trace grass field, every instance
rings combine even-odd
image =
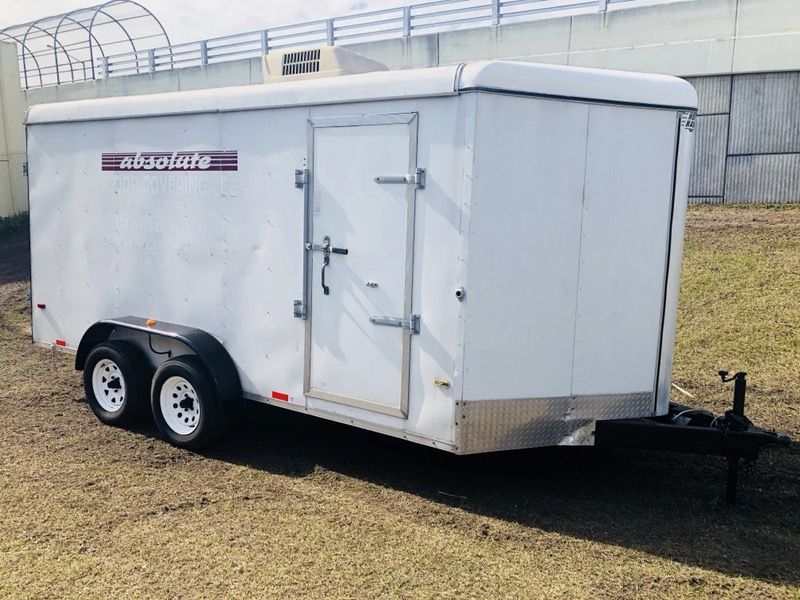
[[[407,598],[800,598],[800,447],[768,453],[742,476],[741,502],[734,508],[723,503],[724,460],[656,453],[564,448],[462,458],[312,418],[256,405],[221,446],[201,455],[177,450],[159,440],[151,423],[134,432],[101,426],[90,412],[70,358],[31,347],[28,304],[27,238],[12,228],[0,237],[0,598],[221,598],[226,597]],[[707,208],[690,210],[674,380],[698,398],[680,400],[720,411],[728,406],[731,391],[715,378],[720,367],[751,372],[750,416],[758,423],[800,437],[800,210],[780,208]]]

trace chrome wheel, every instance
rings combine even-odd
[[[109,359],[102,359],[95,366],[92,373],[92,387],[95,398],[102,409],[110,413],[118,412],[122,407],[125,399],[126,389],[125,381],[118,365],[113,361]]]
[[[161,413],[167,426],[178,435],[189,435],[198,427],[200,420],[200,405],[196,391],[187,379],[179,376],[172,376],[165,381],[161,389],[159,397]]]

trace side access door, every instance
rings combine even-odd
[[[311,189],[309,242],[306,247],[308,291],[305,388],[307,396],[402,417],[407,416],[409,388],[409,358],[412,335],[420,330],[419,316],[412,313],[412,291],[415,191],[424,185],[424,171],[417,169],[417,113],[311,118],[312,146],[310,157]]]

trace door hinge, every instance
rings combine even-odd
[[[293,303],[293,314],[295,318],[306,319],[306,309],[303,301],[299,300],[295,300]]]
[[[420,316],[415,314],[408,319],[404,319],[396,317],[382,316],[370,316],[370,322],[376,325],[378,325],[398,327],[410,330],[414,334],[420,334]]]
[[[308,169],[295,169],[295,188],[302,188],[309,183],[309,173]]]
[[[22,164],[22,175],[24,176],[28,176],[28,161],[24,161]]]
[[[680,116],[680,120],[681,126],[685,128],[687,131],[692,132],[695,130],[696,122],[696,113],[682,113]]]
[[[423,168],[417,168],[415,172],[411,174],[393,176],[389,175],[380,175],[375,177],[374,181],[379,184],[413,184],[418,189],[424,189],[426,181],[426,170]]]

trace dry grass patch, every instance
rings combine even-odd
[[[720,501],[724,479],[723,460],[641,452],[604,452],[593,449],[550,449],[461,458],[324,421],[255,406],[221,446],[203,455],[177,450],[157,439],[151,423],[131,432],[101,426],[89,411],[70,359],[30,347],[25,238],[0,238],[0,597],[19,598],[365,598],[388,597],[425,598],[800,598],[800,453],[797,448],[768,455],[743,477],[742,503],[734,509]],[[799,211],[700,209],[691,211],[676,363],[677,381],[719,409],[727,405],[729,392],[713,381],[715,368],[745,368],[753,373],[752,413],[761,421],[784,431],[800,432],[797,389],[799,315],[796,307]]]
[[[676,383],[709,402],[709,406],[719,412],[730,402],[729,392],[715,381],[715,372],[719,369],[748,371],[749,375],[749,415],[760,423],[800,438],[800,286],[800,207],[746,208],[745,207],[697,207],[690,211],[682,279],[674,377]]]

